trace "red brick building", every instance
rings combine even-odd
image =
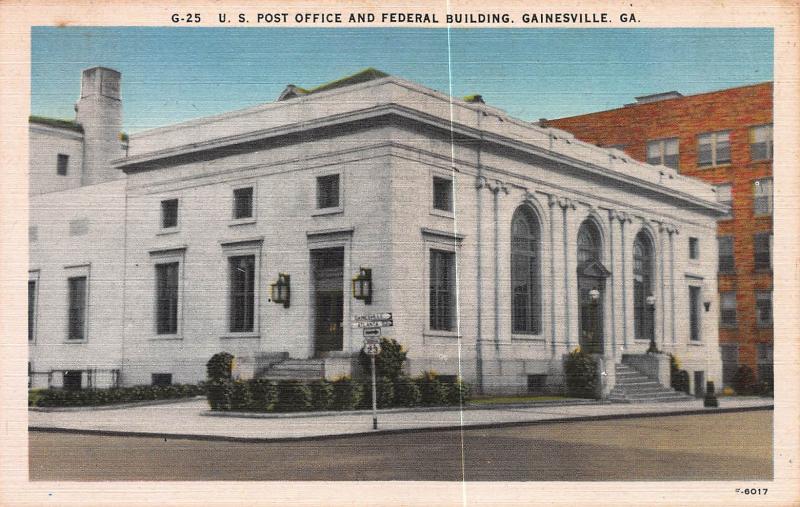
[[[637,97],[635,102],[616,109],[554,120],[541,120],[542,124],[571,132],[578,138],[601,146],[619,148],[638,160],[675,167],[682,174],[699,178],[717,186],[719,201],[731,203],[731,215],[718,223],[720,314],[720,342],[723,361],[723,377],[726,384],[730,382],[739,363],[749,365],[761,380],[772,382],[772,320],[772,152],[773,84],[768,82],[758,84],[688,96],[673,92]],[[691,244],[688,238],[686,248],[697,248]]]

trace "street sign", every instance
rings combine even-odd
[[[370,328],[363,328],[363,335],[367,341],[370,341],[370,338],[374,338],[376,343],[378,342],[381,335],[381,327],[372,327]]]
[[[381,348],[379,344],[373,343],[366,343],[364,347],[364,351],[366,355],[373,356],[373,357],[379,355],[381,351]]]
[[[393,327],[393,316],[391,312],[387,312],[383,313],[378,313],[363,315],[353,316],[351,324],[352,328],[370,328]]]

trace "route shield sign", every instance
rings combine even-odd
[[[379,344],[373,343],[367,343],[364,347],[364,352],[368,355],[372,356],[376,356],[381,353],[381,348]]]

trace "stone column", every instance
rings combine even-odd
[[[565,313],[566,346],[569,351],[579,345],[579,307],[577,293],[577,264],[576,237],[579,224],[575,224],[576,218],[576,203],[568,197],[561,197],[558,202],[562,210],[562,221],[563,225],[562,248],[564,259],[564,288],[563,297]]]
[[[632,322],[633,316],[631,283],[632,279],[632,253],[628,238],[629,234],[628,227],[632,220],[628,213],[618,210],[614,210],[609,213],[614,217],[611,221],[614,226],[615,233],[613,238],[615,259],[612,269],[614,273],[614,284],[616,288],[614,308],[617,315],[616,322],[616,331],[619,335],[617,346],[620,353],[626,353],[633,343],[633,331]]]

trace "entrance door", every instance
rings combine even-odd
[[[311,268],[313,280],[313,302],[315,354],[333,351],[341,351],[343,347],[343,284],[344,248],[331,248],[311,251]]]
[[[604,283],[603,279],[592,278],[579,276],[578,281],[580,328],[580,343],[581,349],[585,352],[599,354],[603,354],[603,315]],[[599,294],[597,299],[592,299],[590,294],[593,289],[597,289]]]

